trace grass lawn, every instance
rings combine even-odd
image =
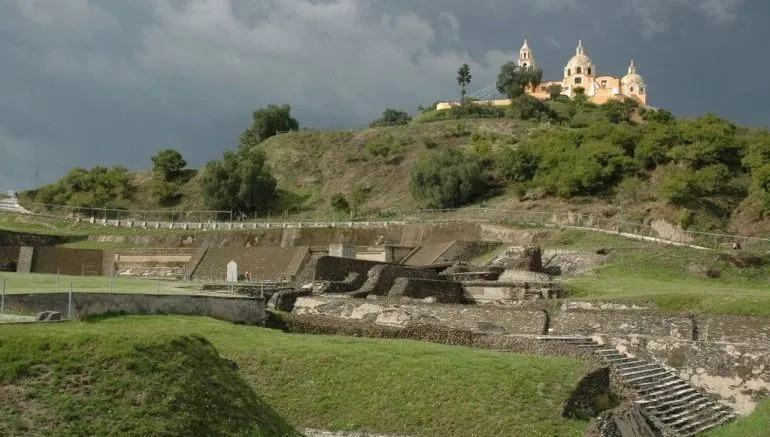
[[[730,437],[734,436],[747,437],[767,437],[770,424],[770,399],[766,399],[758,404],[754,411],[748,416],[735,421],[705,434],[706,437]]]
[[[574,290],[573,296],[583,299],[647,304],[652,303],[662,310],[694,312],[698,313],[770,316],[770,258],[764,257],[765,265],[757,267],[737,267],[725,259],[724,255],[732,256],[737,253],[723,253],[713,250],[701,250],[635,241],[610,235],[589,233],[581,231],[564,231],[543,245],[547,247],[573,248],[577,250],[597,250],[601,248],[614,250],[614,257],[610,262],[592,272],[565,280]],[[692,275],[687,269],[692,263],[717,269],[722,276],[716,278],[703,278]]]
[[[269,329],[240,326],[205,318],[174,316],[131,316],[62,324],[0,326],[0,383],[26,387],[44,396],[62,388],[55,397],[41,396],[35,398],[53,419],[108,423],[114,415],[123,414],[125,423],[137,417],[136,411],[123,406],[127,399],[151,398],[154,384],[169,384],[170,399],[178,386],[159,377],[147,379],[148,387],[137,387],[124,382],[145,371],[150,364],[135,363],[137,351],[156,351],[146,345],[163,344],[198,334],[212,343],[222,356],[235,360],[239,366],[238,375],[280,416],[299,427],[341,430],[366,430],[409,435],[479,436],[500,435],[582,435],[588,422],[561,418],[561,405],[586,369],[586,364],[574,359],[520,355],[420,342],[286,334]],[[136,426],[154,426],[152,422],[179,423],[184,410],[169,410],[164,418],[162,409],[174,403],[159,403],[146,425],[138,422]],[[198,383],[185,388],[191,394],[213,389],[211,381],[195,381],[182,374],[185,383]],[[112,373],[98,374],[99,366],[109,362],[115,355],[128,361],[111,364]],[[57,382],[42,384],[38,369],[41,364],[54,372],[41,380]],[[95,390],[96,396],[84,396],[82,391],[94,393],[93,387],[101,387],[108,380],[112,389]],[[8,423],[10,415],[1,414],[0,423]],[[74,378],[81,386],[61,383]],[[153,365],[163,367],[165,360]],[[212,405],[221,412],[225,407]]]
[[[5,279],[6,293],[11,294],[26,293],[68,291],[71,283],[74,292],[97,292],[181,294],[197,293],[191,281],[170,281],[149,279],[95,276],[74,276],[60,275],[57,286],[57,274],[24,274],[8,272],[0,272],[0,285]]]

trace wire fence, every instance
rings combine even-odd
[[[274,228],[341,227],[348,228],[382,227],[392,224],[469,222],[481,222],[538,227],[542,226],[576,228],[613,233],[667,243],[709,248],[750,250],[756,252],[770,252],[770,239],[722,233],[682,230],[663,221],[648,224],[628,221],[619,216],[606,217],[578,212],[540,211],[477,207],[454,209],[385,210],[352,218],[336,214],[323,215],[314,213],[285,214],[278,216],[249,216],[228,211],[181,211],[125,210],[25,203],[24,207],[38,215],[104,226],[144,229],[213,230],[240,230]]]

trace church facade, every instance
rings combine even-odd
[[[642,76],[638,73],[635,63],[631,61],[626,75],[620,77],[599,74],[595,65],[585,51],[582,41],[579,40],[575,55],[569,59],[564,68],[562,80],[556,80],[544,81],[534,89],[527,90],[528,94],[540,99],[551,98],[547,88],[552,85],[560,85],[562,89],[562,94],[571,97],[575,95],[577,88],[582,88],[589,101],[599,104],[604,103],[612,99],[632,98],[638,101],[643,105],[647,105],[647,87]],[[522,68],[537,68],[536,58],[526,39],[525,39],[519,53],[518,66]],[[490,103],[497,106],[509,105],[511,100],[505,99],[495,100],[477,101],[481,103]],[[448,109],[457,103],[451,102],[443,102],[438,104],[436,109]]]

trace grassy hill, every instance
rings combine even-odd
[[[572,359],[511,354],[418,342],[299,335],[258,328],[234,325],[205,318],[172,316],[102,318],[98,321],[36,325],[0,325],[0,434],[159,435],[281,435],[293,432],[281,417],[299,427],[339,430],[367,430],[416,436],[523,435],[581,436],[589,422],[561,417],[561,406],[586,370],[586,364]],[[216,353],[238,362],[237,375]]]
[[[770,135],[766,131],[738,126],[711,113],[697,118],[676,120],[666,111],[652,111],[617,101],[599,106],[576,100],[561,99],[545,102],[525,100],[505,109],[470,104],[446,111],[427,111],[409,124],[344,131],[298,131],[273,136],[258,144],[277,183],[277,196],[271,205],[257,206],[258,214],[306,219],[335,218],[331,200],[335,194],[342,194],[353,204],[359,217],[383,217],[427,205],[460,207],[478,204],[508,208],[583,212],[604,217],[618,217],[622,210],[624,221],[648,224],[660,218],[679,228],[703,231],[723,231],[753,236],[770,235]],[[199,210],[205,207],[200,170],[185,170],[172,184],[180,186],[171,203],[160,206],[153,193],[153,172],[126,173],[125,168],[100,168],[90,170],[76,169],[61,182],[22,194],[23,203],[35,200],[84,206],[99,205],[130,209]],[[432,168],[418,179],[429,187],[418,191],[424,196],[414,199],[412,181],[416,169]],[[472,163],[461,176],[452,169],[452,162]],[[425,160],[450,150],[458,152],[440,161]]]
[[[58,324],[46,326],[0,326],[0,435],[241,435],[264,436],[299,435],[280,417],[221,359],[211,343],[197,335],[153,334],[146,332],[139,336],[130,336],[116,330],[85,329],[88,325],[77,327]]]

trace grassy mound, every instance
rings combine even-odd
[[[169,374],[162,369],[205,369],[210,364],[226,372],[212,350],[197,334],[211,342],[222,355],[238,362],[240,375],[276,412],[298,426],[334,430],[366,430],[407,435],[467,436],[472,435],[581,435],[589,423],[561,417],[561,406],[586,370],[586,364],[573,359],[520,355],[418,342],[286,334],[271,330],[233,325],[205,318],[185,317],[134,316],[103,319],[99,322],[0,327],[2,382],[29,390],[42,383],[46,391],[33,399],[49,411],[41,414],[59,418],[59,424],[89,414],[93,426],[122,415],[127,418],[116,426],[126,426],[139,417],[138,408],[150,418],[148,426],[175,431],[191,416],[180,409],[198,411],[198,396],[204,396],[203,387],[220,387],[217,371],[212,371],[211,380]],[[92,388],[98,380],[90,373],[106,368],[104,390],[90,389],[80,392],[67,388],[65,401],[54,393],[53,387],[67,387],[63,378],[53,378],[61,369],[74,369],[65,374],[87,375]],[[223,382],[217,393],[232,393],[233,399],[224,404],[239,412],[259,401]],[[211,351],[201,363],[189,362],[173,352],[177,348],[184,344]],[[214,433],[235,429],[224,425],[249,423],[234,413],[209,426],[219,426]],[[141,407],[130,407],[139,393],[166,393],[157,402],[149,402],[149,394],[144,395]],[[48,373],[35,374],[33,369],[39,361],[48,366]],[[169,333],[169,337],[158,345],[157,332]],[[182,394],[196,396],[180,405]],[[0,422],[13,416],[1,414]]]
[[[760,437],[768,435],[768,424],[770,424],[770,399],[759,403],[753,413],[745,417],[705,434],[708,437],[729,437],[733,436],[750,437]]]
[[[608,263],[592,272],[565,280],[573,288],[573,297],[585,299],[644,304],[653,304],[659,309],[667,311],[684,311],[697,313],[760,316],[770,316],[770,293],[767,284],[770,279],[770,256],[751,258],[757,262],[751,265],[740,265],[746,254],[712,250],[700,250],[631,240],[615,236],[575,230],[565,230],[554,234],[543,244],[547,247],[584,251],[609,250],[613,256]],[[719,272],[719,277],[711,278],[695,276],[690,270],[694,266],[702,266]]]
[[[221,359],[212,345],[200,336],[145,335],[136,337],[122,335],[115,330],[111,332],[59,330],[55,325],[41,329],[29,326],[10,334],[8,329],[0,329],[0,435],[44,435],[49,434],[108,435],[294,435],[292,428],[271,410],[233,370]]]

